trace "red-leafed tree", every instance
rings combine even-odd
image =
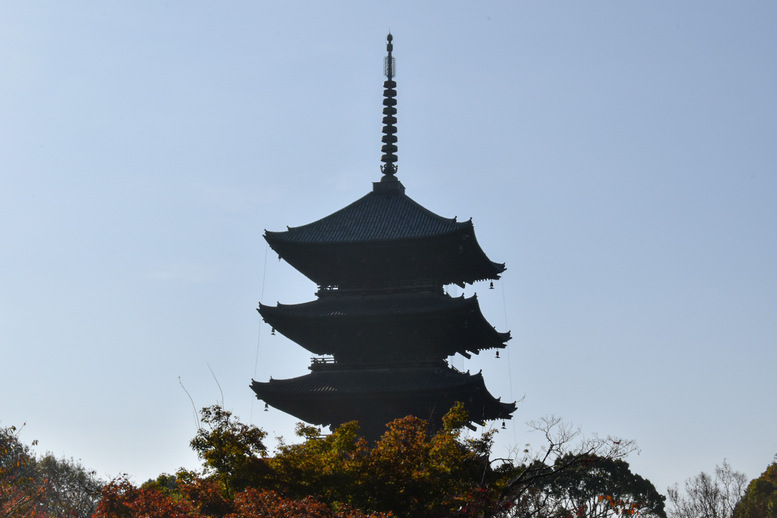
[[[29,452],[29,448],[18,440],[18,430],[14,427],[0,428],[0,516],[6,516],[25,515],[32,516],[36,508],[36,502],[40,499],[41,487],[36,483],[31,466],[33,459]]]
[[[311,497],[294,499],[283,496],[274,491],[249,488],[234,493],[227,497],[222,483],[214,479],[204,479],[182,471],[176,478],[162,477],[163,481],[156,481],[137,488],[125,478],[114,480],[105,487],[94,518],[389,518],[386,514],[365,514],[348,506],[330,506]]]
[[[50,454],[39,458],[32,454],[29,447],[21,443],[18,438],[19,432],[15,427],[0,428],[0,516],[32,518],[42,517],[83,518],[91,516],[96,507],[101,485],[93,473],[88,471],[75,461],[56,458]]]

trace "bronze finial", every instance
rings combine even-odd
[[[393,80],[395,63],[394,59],[392,55],[393,47],[393,36],[389,33],[387,36],[387,52],[388,54],[386,58],[384,58],[384,73],[389,80]]]

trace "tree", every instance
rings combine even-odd
[[[19,431],[14,427],[0,429],[0,516],[9,516],[30,518],[41,517],[60,517],[77,518],[91,516],[96,507],[100,489],[102,485],[93,472],[89,472],[78,463],[72,460],[58,459],[49,454],[39,459],[32,454],[28,446],[21,443],[18,438]]]
[[[284,497],[273,491],[252,489],[248,489],[236,496],[236,512],[228,518],[391,518],[383,513],[374,513],[366,514],[345,505],[335,509],[310,497],[306,497],[299,500],[292,500]]]
[[[105,485],[94,518],[138,518],[142,517],[155,518],[200,518],[205,516],[198,511],[196,502],[183,498],[178,494],[167,494],[156,487],[146,488],[138,488],[123,477],[114,480]]]
[[[630,471],[629,466],[625,461],[592,455],[582,456],[572,454],[558,458],[554,466],[545,466],[549,476],[536,479],[524,492],[520,500],[516,501],[512,512],[512,516],[531,517],[579,517],[598,518],[628,516],[637,516],[666,517],[664,510],[664,497],[658,493],[652,483]],[[537,472],[542,468],[536,468]]]
[[[64,459],[56,458],[52,454],[48,454],[43,457],[35,460],[35,476],[42,489],[42,497],[38,502],[38,509],[49,517],[66,517],[71,518],[92,516],[96,508],[103,483],[97,478],[94,471],[89,471],[78,462],[72,459]]]
[[[750,482],[743,496],[736,506],[733,513],[733,518],[777,518],[777,455],[774,462],[769,465],[764,473],[759,477]]]
[[[386,433],[372,445],[360,436],[358,422],[346,423],[324,437],[316,427],[298,425],[297,435],[304,440],[297,444],[281,444],[274,456],[264,456],[264,449],[245,447],[237,430],[245,430],[229,414],[215,408],[203,413],[208,425],[198,432],[196,445],[213,480],[228,482],[246,466],[261,466],[262,476],[253,478],[247,487],[275,491],[296,502],[311,497],[333,509],[352,507],[367,513],[392,513],[398,517],[515,516],[576,516],[601,517],[635,515],[664,517],[663,498],[650,482],[631,472],[623,457],[634,449],[633,443],[612,438],[582,438],[579,433],[556,418],[541,419],[534,426],[543,432],[546,443],[538,452],[525,451],[521,463],[511,459],[490,459],[493,431],[472,437],[462,435],[468,417],[462,405],[457,405],[444,417],[442,430],[430,431],[427,421],[410,416],[388,423]],[[167,479],[160,486],[170,486]]]
[[[677,484],[667,490],[671,506],[668,514],[669,518],[730,518],[736,505],[744,493],[747,483],[747,478],[745,474],[733,470],[729,464],[724,460],[722,466],[716,466],[714,476],[703,472],[686,481],[684,486],[685,492],[681,493]]]
[[[368,493],[375,508],[393,512],[399,516],[470,516],[485,508],[493,507],[499,494],[487,485],[491,478],[484,480],[487,458],[480,454],[484,450],[490,451],[490,433],[483,437],[479,443],[461,441],[461,433],[468,417],[462,404],[458,404],[444,418],[442,430],[430,435],[426,421],[411,416],[393,421],[370,453],[368,463],[369,486],[379,488],[377,492]]]
[[[60,517],[65,518],[253,518],[288,517],[329,518],[443,517],[600,518],[637,515],[664,518],[663,499],[650,482],[631,472],[623,458],[634,449],[633,443],[612,438],[582,437],[578,431],[552,417],[535,422],[535,428],[543,433],[544,443],[536,452],[527,447],[519,458],[491,459],[493,431],[471,436],[463,432],[469,419],[463,405],[457,404],[443,417],[441,430],[431,430],[428,423],[411,415],[388,424],[384,435],[373,444],[361,437],[358,422],[346,423],[324,437],[317,428],[299,424],[297,434],[302,440],[299,444],[281,444],[271,457],[264,444],[266,433],[257,427],[244,424],[220,406],[206,407],[201,414],[202,425],[190,443],[203,462],[203,472],[180,470],[176,475],[163,475],[138,487],[121,477],[103,486],[98,496],[99,480],[77,463],[48,456],[38,459],[19,440],[16,428],[0,429],[0,515],[24,518]]]
[[[21,443],[18,438],[19,430],[12,426],[0,429],[0,516],[7,516],[22,515],[34,512],[40,491],[39,487],[35,482],[31,465],[34,459],[30,452],[29,447]]]
[[[177,477],[164,476],[139,488],[135,486],[125,478],[116,479],[105,486],[94,518],[390,518],[382,514],[365,514],[347,506],[333,507],[311,497],[292,499],[270,490],[249,488],[236,492],[230,497],[225,496],[221,482],[213,477],[205,479],[188,472],[179,472]]]
[[[229,494],[250,487],[259,487],[267,474],[266,454],[267,450],[263,442],[267,433],[255,426],[241,423],[229,412],[216,405],[204,408],[201,412],[201,421],[205,426],[199,428],[195,438],[191,440],[190,445],[204,462],[206,471],[220,479]]]
[[[559,418],[551,416],[533,422],[532,427],[543,434],[545,443],[537,452],[525,449],[522,463],[498,458],[491,462],[503,462],[495,470],[504,473],[506,480],[496,509],[504,515],[526,517],[569,517],[648,516],[665,517],[664,498],[649,481],[630,471],[629,466],[623,459],[635,449],[633,442],[610,437],[582,437],[580,430],[563,423]]]
[[[373,446],[360,436],[358,424],[354,422],[346,423],[327,436],[321,436],[316,428],[299,425],[297,434],[306,440],[299,444],[281,445],[276,455],[268,460],[273,479],[271,487],[295,498],[312,495],[332,505],[346,504],[368,512],[391,512],[398,516],[428,517],[466,515],[475,507],[482,508],[487,500],[481,475],[487,464],[481,453],[488,448],[477,441],[464,442],[459,435],[467,420],[464,406],[458,405],[445,416],[443,429],[432,434],[426,421],[410,416],[390,422],[383,436]],[[495,499],[497,492],[491,490],[491,500]]]

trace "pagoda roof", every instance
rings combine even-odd
[[[376,355],[421,355],[443,357],[458,352],[464,356],[491,348],[503,348],[510,338],[510,333],[498,333],[483,316],[476,296],[454,298],[441,293],[418,292],[369,295],[328,295],[314,301],[300,304],[269,306],[260,304],[259,310],[265,321],[278,331],[315,354],[336,355],[343,361],[349,356]]]
[[[498,278],[505,269],[504,265],[490,261],[475,240],[472,221],[461,222],[439,216],[425,208],[406,195],[400,181],[377,182],[373,191],[343,209],[312,223],[280,232],[265,231],[265,239],[278,254],[302,273],[321,285],[358,284],[365,279],[380,279],[381,274],[396,280],[432,278],[436,282],[447,284]]]
[[[253,382],[253,386],[265,386],[267,393],[303,394],[320,393],[343,394],[354,394],[374,392],[387,393],[398,393],[456,388],[463,385],[483,383],[482,373],[473,375],[459,372],[448,367],[414,367],[400,368],[352,369],[347,368],[316,371],[299,377],[282,380],[270,379],[268,383]]]
[[[441,364],[433,367],[408,367],[400,369],[336,369],[316,371],[296,378],[281,380],[272,380],[264,383],[253,381],[251,386],[258,398],[281,410],[310,423],[321,425],[336,425],[353,420],[369,422],[379,419],[382,426],[396,418],[412,415],[425,419],[438,419],[458,401],[464,403],[472,421],[482,424],[488,420],[510,418],[516,407],[514,403],[503,403],[488,392],[481,373],[470,375]]]
[[[450,219],[439,216],[422,206],[399,190],[373,191],[342,209],[315,222],[298,227],[293,227],[284,232],[265,232],[269,242],[290,242],[310,244],[322,244],[365,243],[377,241],[389,241],[422,238],[444,235],[471,228],[471,222],[458,222],[456,218]]]

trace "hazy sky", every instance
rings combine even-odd
[[[501,357],[452,358],[457,369],[483,372],[490,391],[508,401],[524,399],[494,449],[501,456],[513,446],[542,442],[524,423],[552,413],[593,433],[635,439],[642,451],[628,458],[634,470],[653,481],[660,491],[724,460],[751,477],[759,476],[777,449],[777,2],[700,0],[336,2],[32,1],[0,5],[0,426],[27,424],[21,440],[40,440],[36,451],[74,458],[106,478],[128,472],[138,484],[163,472],[200,466],[187,444],[196,431],[190,394],[197,408],[217,402],[271,433],[292,440],[295,419],[255,401],[249,381],[305,375],[311,354],[260,324],[256,305],[312,301],[315,286],[268,250],[261,233],[312,222],[367,194],[379,173],[382,72],[386,32],[394,33],[398,88],[399,177],[413,199],[444,217],[473,218],[479,242],[490,258],[509,267],[492,292],[484,282],[463,291],[478,294],[485,316],[499,329],[515,336]]]

